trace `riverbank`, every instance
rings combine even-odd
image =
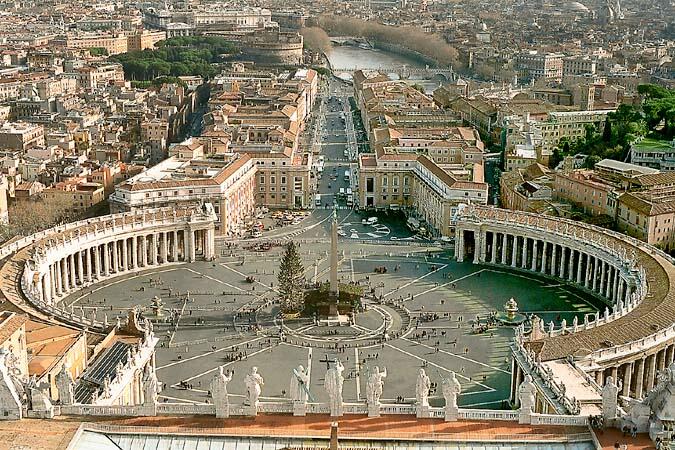
[[[441,66],[438,61],[432,58],[415,51],[406,48],[396,44],[387,43],[376,41],[368,41],[377,49],[384,50],[388,52],[402,56],[419,62],[420,64],[434,68]]]

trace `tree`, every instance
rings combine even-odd
[[[302,311],[304,304],[304,267],[296,245],[292,240],[287,245],[281,263],[278,278],[279,291],[281,298],[282,311],[286,313],[294,313]]]
[[[65,196],[56,196],[49,199],[39,197],[33,200],[19,201],[12,204],[8,207],[9,222],[5,224],[0,224],[0,241],[4,242],[16,236],[27,236],[57,225],[58,224],[73,219],[74,215],[71,211],[72,206]]]
[[[583,163],[582,167],[586,169],[594,169],[595,165],[602,159],[599,156],[595,155],[591,155],[587,157],[586,157]]]
[[[301,28],[300,33],[303,37],[304,46],[305,48],[313,51],[322,53],[327,52],[331,49],[332,45],[329,37],[323,29],[316,27],[311,27],[307,28]]]

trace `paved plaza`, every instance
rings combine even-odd
[[[539,314],[545,321],[566,319],[599,309],[597,301],[565,284],[561,285],[533,275],[452,261],[451,248],[416,241],[349,238],[341,237],[339,277],[343,283],[361,283],[369,297],[364,303],[364,311],[356,314],[354,326],[320,327],[309,318],[280,321],[276,303],[276,274],[283,249],[280,245],[264,253],[245,249],[254,242],[240,242],[236,248],[222,247],[215,261],[163,266],[160,270],[133,274],[95,286],[66,299],[66,303],[114,323],[116,317],[125,317],[130,308],[137,305],[155,322],[155,333],[163,339],[157,352],[158,377],[167,385],[160,396],[173,401],[207,402],[209,382],[220,364],[235,374],[228,388],[234,403],[244,399],[243,376],[255,365],[265,379],[262,398],[277,399],[286,397],[293,368],[300,364],[311,369],[310,391],[316,401],[328,401],[322,384],[328,361],[339,357],[345,367],[344,401],[365,400],[365,378],[374,365],[388,370],[382,401],[414,401],[414,385],[418,369],[423,366],[436,384],[454,370],[463,386],[460,406],[498,408],[509,394],[510,372],[509,341],[513,335],[512,327],[495,327],[481,334],[473,334],[471,322],[478,317],[484,321],[490,312],[503,310],[504,303],[513,296],[522,312]],[[328,281],[328,220],[316,212],[296,232],[308,280]],[[360,223],[359,215],[341,210],[341,223]],[[160,317],[156,317],[152,299],[159,298],[163,304]],[[440,391],[432,392],[431,405],[443,404]],[[375,274],[375,267],[387,267],[385,274]],[[400,229],[400,224],[383,224],[393,230]],[[278,339],[283,326],[284,342]],[[171,324],[172,315],[176,318],[177,326]],[[256,279],[251,283],[245,279],[250,276]]]

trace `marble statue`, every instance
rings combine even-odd
[[[331,414],[334,417],[342,415],[343,399],[342,393],[344,378],[342,374],[344,370],[344,366],[340,361],[336,359],[332,367],[327,370],[324,381],[324,386],[328,395]]]
[[[59,395],[60,405],[72,405],[74,402],[74,381],[72,376],[67,365],[63,364],[61,369],[56,376],[56,385]]]
[[[26,383],[25,389],[28,399],[28,405],[30,410],[40,418],[54,418],[54,409],[49,396],[45,391],[48,387],[38,384],[35,374]]]
[[[224,374],[224,366],[219,366],[218,371],[211,380],[210,387],[211,396],[216,410],[216,418],[222,418],[229,417],[229,401],[227,388],[227,384],[231,381],[233,376],[232,373]]]
[[[245,404],[251,406],[257,406],[262,387],[264,383],[263,377],[258,373],[258,369],[254,366],[251,370],[251,373],[247,374],[244,381],[246,388],[246,397]]]
[[[608,376],[605,382],[605,384],[602,390],[602,404],[603,418],[606,420],[614,419],[617,415],[618,395],[622,387],[622,383],[620,379],[618,385],[614,383],[614,380],[612,376]]]
[[[144,398],[144,404],[148,405],[149,404],[153,405],[157,404],[158,398],[158,394],[160,390],[159,384],[154,367],[152,367],[152,364],[146,364],[142,381]]]
[[[110,380],[109,376],[104,377],[103,390],[103,398],[109,398],[113,395],[112,394],[110,386]]]
[[[383,389],[384,384],[384,380],[387,375],[387,371],[385,367],[382,372],[377,365],[370,374],[368,378],[366,389],[367,401],[368,405],[379,405]]]
[[[7,350],[0,348],[0,401],[2,405],[2,409],[6,415],[3,419],[21,419],[23,414],[22,402],[11,374],[10,373],[8,368],[6,359],[9,353]]]
[[[522,412],[529,414],[534,411],[536,398],[536,386],[534,385],[532,376],[528,374],[525,379],[521,384],[518,389],[518,393],[520,402],[520,408]]]
[[[417,405],[422,406],[429,406],[428,398],[431,385],[430,379],[426,373],[424,369],[419,369],[416,385],[416,397]]]
[[[308,371],[300,364],[293,372],[291,376],[289,392],[292,402],[306,403],[308,398],[308,390],[310,379]]]
[[[458,410],[457,398],[461,392],[461,383],[457,380],[455,372],[451,370],[450,377],[443,379],[442,386],[442,390],[443,396],[445,400],[445,409]]]

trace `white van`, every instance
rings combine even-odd
[[[318,206],[316,207],[321,206],[321,194],[316,194],[315,197],[315,205]]]

